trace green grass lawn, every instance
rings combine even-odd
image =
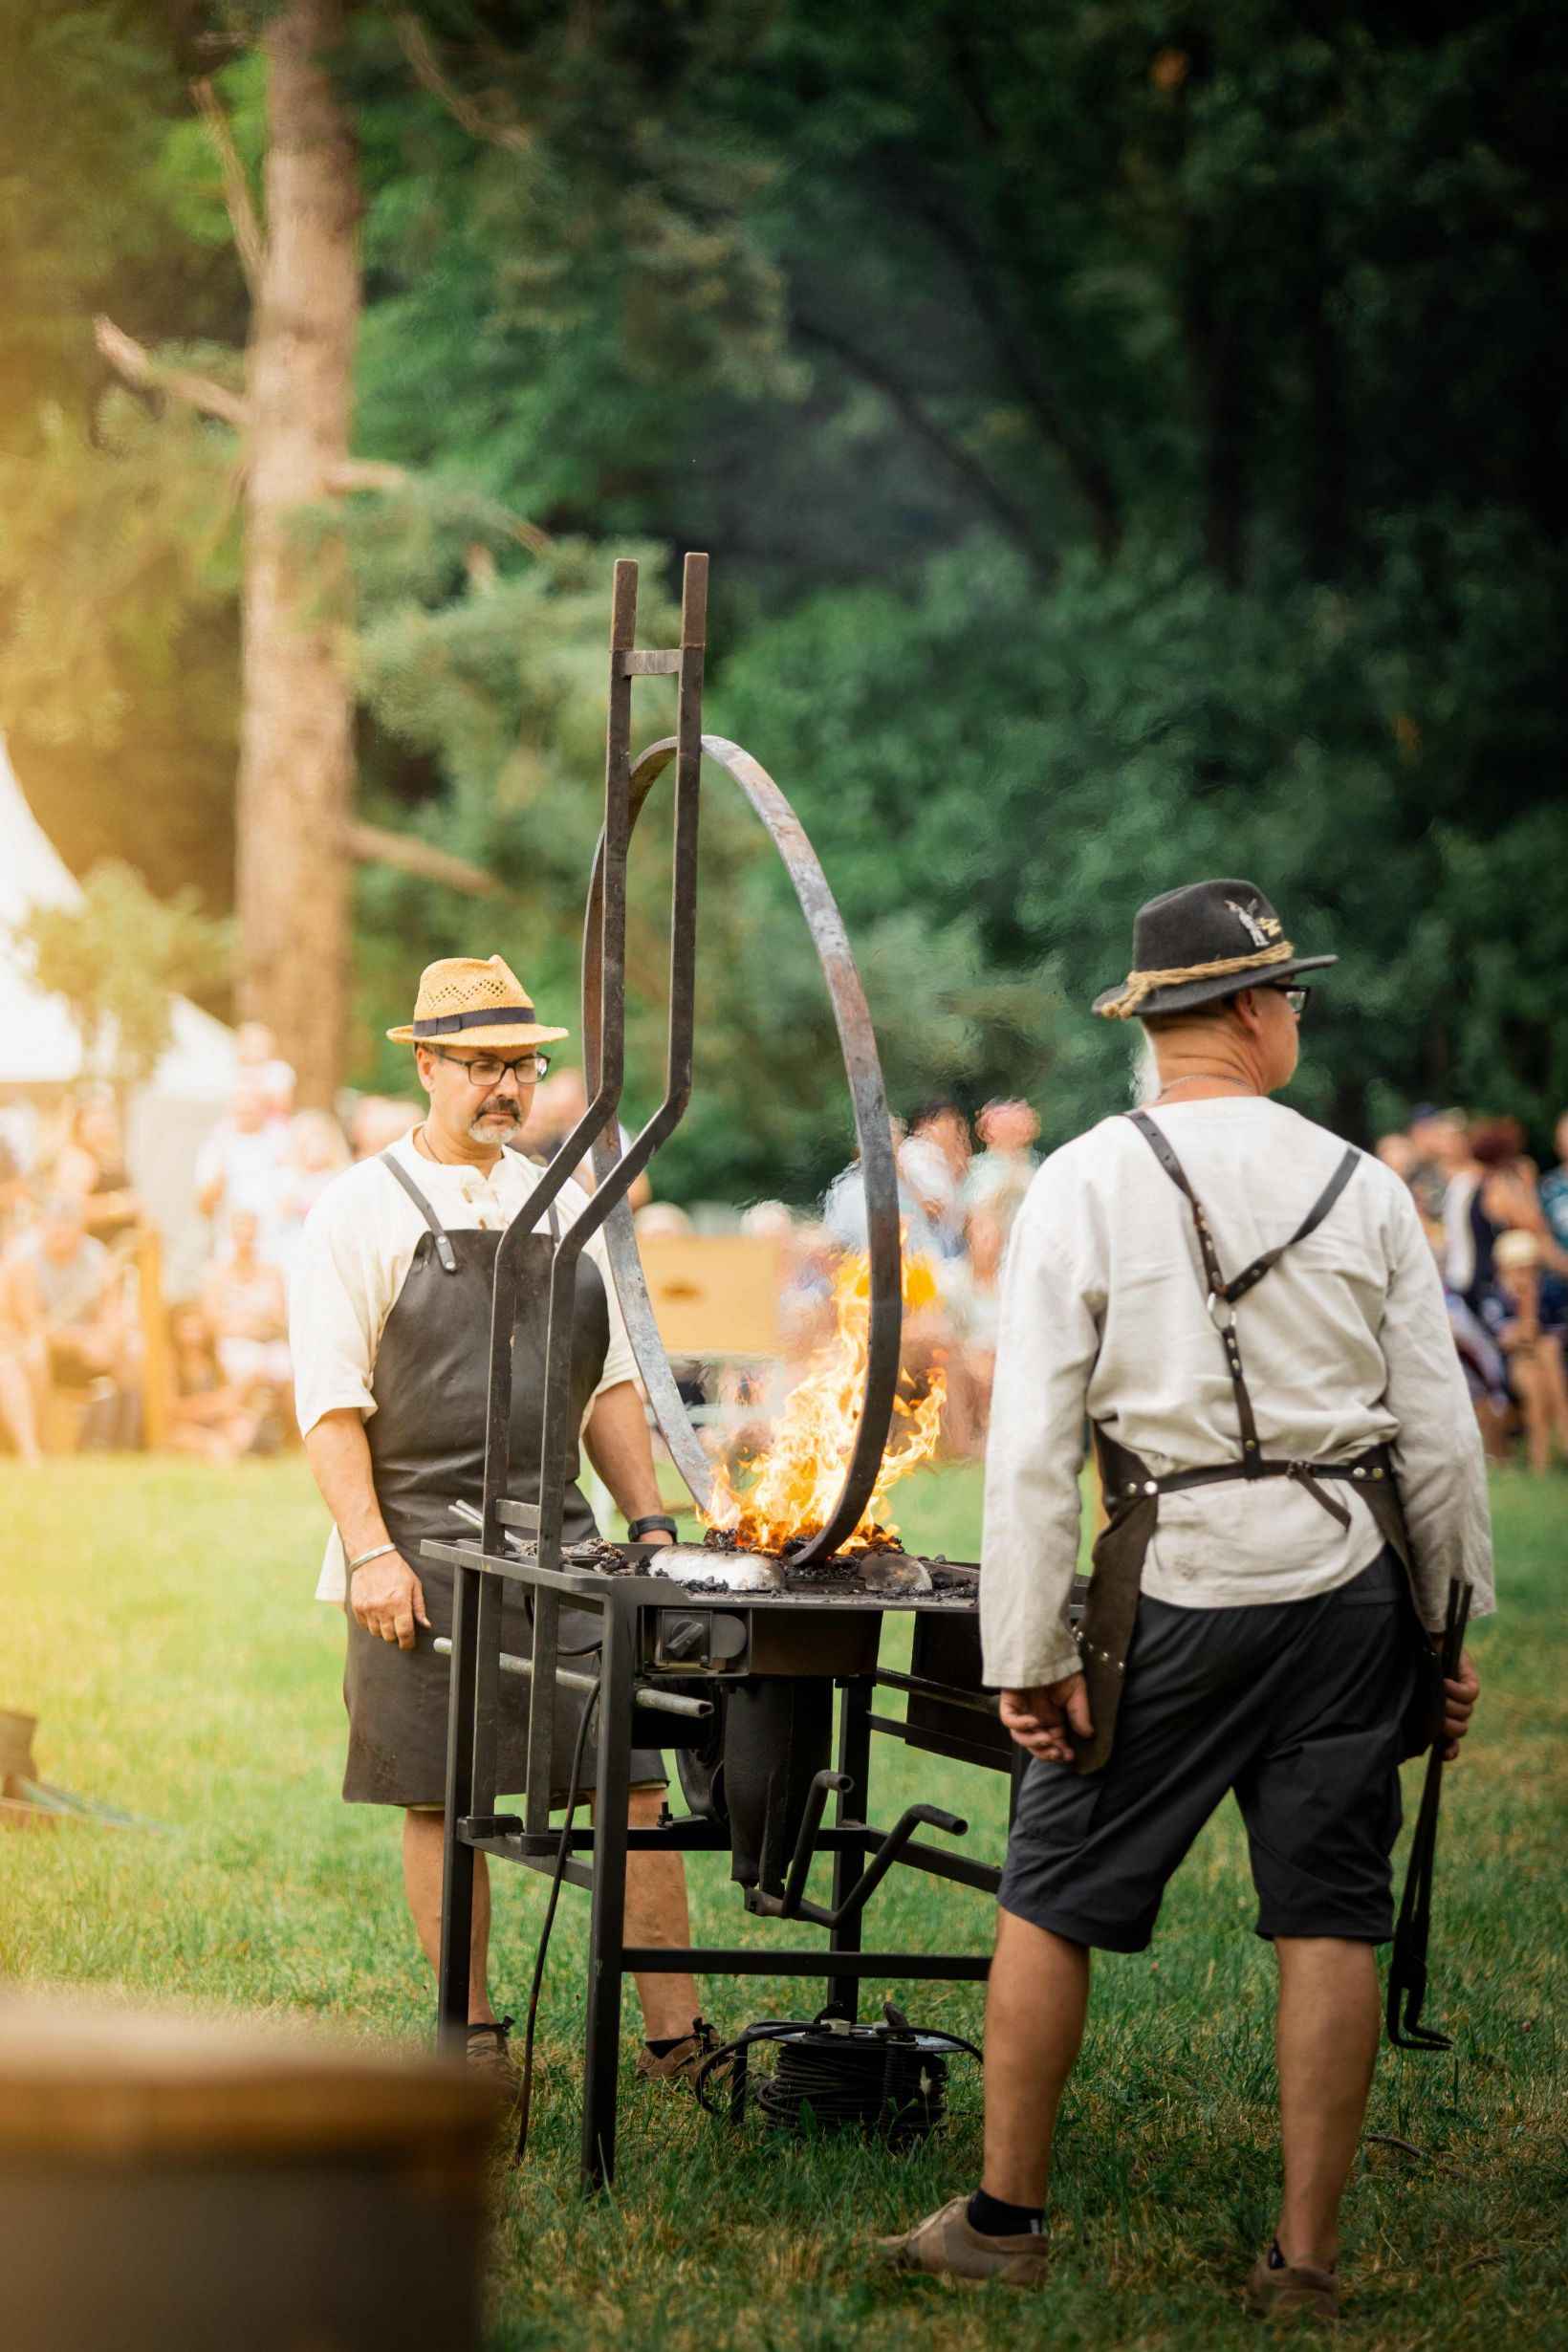
[[[865,2243],[977,2178],[979,2087],[972,2065],[955,2068],[952,2119],[944,2137],[907,2159],[841,2142],[792,2146],[731,2135],[679,2097],[625,2083],[615,2195],[587,2206],[575,2193],[584,1902],[567,1890],[549,1967],[534,2143],[526,2171],[504,2182],[493,2269],[492,2345],[655,2352],[896,2346],[1209,2347],[1256,2341],[1236,2286],[1269,2229],[1274,2192],[1270,1954],[1254,1936],[1240,1821],[1229,1811],[1209,1828],[1170,1892],[1152,1956],[1100,1962],[1089,2037],[1064,2113],[1053,2225],[1060,2250],[1046,2299],[878,2278]],[[403,1911],[392,1820],[341,1803],[340,1621],[310,1601],[324,1519],[300,1461],[235,1469],[86,1460],[39,1475],[0,1469],[9,1541],[0,1704],[37,1713],[44,1776],[146,1816],[161,1831],[76,1826],[0,1837],[0,1980],[107,1987],[213,2005],[316,2013],[357,2032],[420,2037],[432,2010]],[[1502,1615],[1475,1633],[1485,1701],[1445,1816],[1430,2014],[1457,2029],[1452,2058],[1382,2056],[1369,2127],[1422,2151],[1367,2145],[1348,2206],[1349,2335],[1369,2348],[1564,2344],[1561,1988],[1568,1656],[1568,1486],[1512,1477],[1495,1491]],[[903,1873],[875,1898],[865,1934],[876,1947],[986,1948],[990,1922],[982,1897]],[[919,1793],[970,1818],[969,1852],[1000,1855],[1003,1781],[879,1742],[879,1818]],[[979,1499],[972,1473],[929,1475],[900,1500],[911,1547],[973,1557]],[[496,1995],[522,2008],[544,1886],[533,1874],[499,1873]],[[777,1930],[745,1917],[718,1858],[698,1857],[691,1872],[698,1941],[760,1943]],[[721,2026],[809,2011],[811,1986],[710,1980],[704,1998]],[[977,2034],[980,1989],[887,1986],[918,2019]]]

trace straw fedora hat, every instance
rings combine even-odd
[[[537,1046],[563,1039],[571,1034],[564,1029],[540,1025],[527,991],[501,956],[488,958],[446,958],[430,963],[422,973],[412,1023],[387,1030],[388,1040],[398,1043],[434,1043],[446,1039],[490,1048]]]

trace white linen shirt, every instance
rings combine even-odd
[[[331,1182],[305,1219],[290,1283],[290,1335],[298,1424],[303,1436],[329,1411],[355,1407],[367,1419],[378,1409],[371,1385],[380,1340],[428,1225],[379,1155],[357,1164]],[[543,1171],[516,1152],[505,1151],[490,1174],[476,1167],[430,1161],[415,1148],[410,1135],[389,1146],[447,1230],[504,1230],[541,1181]],[[609,1317],[609,1341],[603,1372],[595,1394],[638,1377],[601,1230],[590,1236],[585,1249],[603,1279]],[[327,1544],[315,1597],[340,1604],[346,1595],[346,1561],[336,1526]],[[556,1199],[563,1228],[579,1212],[587,1196],[569,1180]]]
[[[1224,1349],[1211,1320],[1190,1207],[1128,1119],[1115,1116],[1053,1154],[1036,1174],[1015,1222],[1007,1258],[986,1475],[980,1610],[986,1683],[1020,1688],[1064,1678],[1079,1666],[1066,1613],[1081,1530],[1078,1476],[1086,1414],[1158,1474],[1241,1459],[1240,1427]],[[1450,1575],[1470,1581],[1472,1616],[1494,1608],[1488,1500],[1481,1443],[1448,1320],[1439,1273],[1406,1187],[1378,1160],[1365,1155],[1325,1220],[1237,1303],[1237,1330],[1263,1449],[1269,1457],[1343,1463],[1381,1442],[1392,1447],[1412,1543],[1421,1617],[1441,1627]],[[1345,1481],[1331,1488],[1352,1513],[1346,1533],[1294,1481],[1233,1482],[1164,1496],[1142,1577],[1143,1592],[1179,1606],[1214,1607],[1297,1601],[1347,1582],[1375,1557],[1383,1541],[1362,1496]],[[1345,1145],[1328,1131],[1267,1099],[1218,1097],[1153,1111],[1204,1207],[1227,1279],[1294,1232],[1332,1176]]]

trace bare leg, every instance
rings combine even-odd
[[[1339,2207],[1361,2135],[1380,2035],[1381,2012],[1375,1950],[1370,1944],[1331,1939],[1276,1939],[1279,1991],[1276,2035],[1285,2187],[1276,2233],[1286,2263],[1333,2270],[1338,2256]]]
[[[0,1357],[0,1417],[19,1460],[35,1465],[40,1459],[33,1384],[23,1362],[17,1357]]]
[[[1568,1458],[1568,1378],[1565,1374],[1562,1342],[1557,1335],[1544,1335],[1537,1344],[1537,1357],[1543,1388],[1547,1397],[1551,1428],[1559,1451]]]
[[[686,1947],[691,1942],[685,1868],[679,1854],[634,1851],[627,1856],[624,1941],[637,1946]],[[648,2039],[670,2039],[687,2035],[699,2011],[695,1980],[688,1974],[639,1974],[635,1980]],[[633,1790],[627,1816],[633,1827],[655,1826],[664,1805],[664,1790]]]
[[[1519,1399],[1524,1426],[1528,1463],[1533,1473],[1544,1474],[1550,1466],[1551,1424],[1549,1400],[1541,1366],[1534,1355],[1526,1356],[1515,1354],[1512,1366],[1514,1383]]]
[[[991,2197],[1017,2206],[1041,2207],[1045,2202],[1057,2108],[1081,2043],[1090,1982],[1090,1949],[1034,1926],[1004,1910],[999,1912],[996,1946],[990,1977],[985,2026],[985,2128],[982,2186]]]
[[[439,1970],[444,1857],[444,1816],[440,1811],[408,1811],[404,1813],[403,1857],[405,1895],[422,1949],[433,1971]],[[487,1855],[478,1852],[474,1860],[468,2017],[471,2024],[494,2022],[488,1988],[488,1951],[490,1919],[490,1900]]]
[[[678,1855],[635,1852],[628,1858],[625,1924],[626,1942],[644,1945],[686,1946],[690,1939],[684,1867]],[[423,1951],[434,1971],[439,1965],[444,1824],[442,1814],[409,1811],[404,1813],[403,1867],[405,1893]],[[648,2036],[659,2040],[687,2034],[698,2010],[695,1981],[686,1974],[657,1974],[636,1979]],[[475,1855],[468,2014],[471,2024],[494,2021],[488,1985],[490,1894],[486,1855]],[[638,1791],[631,1796],[628,1817],[634,1827],[655,1824],[663,1802],[663,1791]]]

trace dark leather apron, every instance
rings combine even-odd
[[[1165,1134],[1145,1114],[1134,1111],[1129,1118],[1191,1207],[1208,1290],[1208,1310],[1224,1347],[1243,1440],[1240,1461],[1155,1476],[1139,1456],[1094,1425],[1094,1440],[1109,1522],[1097,1540],[1082,1622],[1077,1630],[1094,1732],[1075,1753],[1074,1769],[1086,1774],[1099,1770],[1110,1755],[1127,1660],[1137,1618],[1144,1557],[1156,1529],[1161,1494],[1239,1480],[1288,1478],[1301,1485],[1343,1530],[1351,1526],[1351,1514],[1331,1490],[1335,1482],[1353,1482],[1364,1497],[1378,1530],[1411,1579],[1411,1623],[1425,1666],[1406,1728],[1405,1753],[1414,1754],[1429,1744],[1441,1691],[1414,1604],[1411,1552],[1390,1450],[1381,1445],[1344,1465],[1275,1460],[1264,1454],[1244,1373],[1235,1313],[1236,1302],[1267,1275],[1287,1251],[1321,1225],[1353,1175],[1361,1154],[1348,1147],[1328,1185],[1289,1240],[1259,1256],[1229,1282],[1223,1275],[1207,1216]]]
[[[390,1152],[382,1162],[426,1220],[409,1272],[381,1334],[371,1384],[378,1410],[365,1423],[376,1494],[389,1535],[421,1581],[432,1629],[418,1628],[416,1647],[408,1652],[359,1628],[349,1610],[344,1691],[351,1725],[344,1799],[403,1805],[440,1805],[446,1785],[448,1662],[430,1647],[435,1635],[450,1636],[453,1571],[421,1557],[421,1543],[460,1534],[451,1500],[482,1503],[493,1266],[502,1232],[443,1229],[428,1200]],[[513,1343],[511,1491],[515,1499],[536,1501],[541,1442],[549,1275],[556,1222],[552,1209],[549,1233],[531,1234],[524,1243],[518,1322]],[[570,1426],[577,1430],[602,1375],[609,1339],[608,1304],[599,1270],[585,1253],[577,1259],[570,1381]],[[519,1687],[503,1687],[497,1793],[523,1789],[527,1733]],[[575,1482],[578,1459],[574,1449],[563,1523],[567,1542],[597,1533],[589,1505]],[[526,1656],[532,1640],[522,1601],[510,1586],[503,1612],[502,1647]],[[570,1758],[577,1702],[558,1692],[555,1753]],[[562,1644],[593,1639],[594,1624],[586,1612],[562,1612]]]

